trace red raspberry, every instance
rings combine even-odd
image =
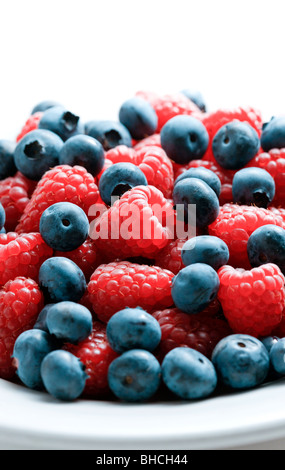
[[[230,266],[224,266],[218,271],[220,282],[220,288],[218,294],[218,298],[221,303],[224,314],[228,321],[230,326],[235,333],[239,333],[248,334],[257,337],[270,335],[275,327],[282,321],[282,315],[285,305],[285,292],[284,285],[285,279],[278,266],[269,263],[250,270],[236,269]]]
[[[20,276],[30,278],[36,281],[38,280],[38,273],[42,263],[53,255],[53,251],[44,241],[39,233],[24,234],[20,235],[14,232],[10,232],[6,234],[0,234],[0,285],[3,286],[8,281]]]
[[[0,290],[0,377],[6,379],[12,378],[16,369],[13,364],[12,355],[15,342],[18,336],[23,332],[32,328],[43,306],[43,296],[36,282],[31,279],[23,277],[18,277],[7,282]]]
[[[175,213],[170,202],[167,201],[159,190],[153,186],[138,186],[127,192],[96,220],[90,231],[90,236],[94,241],[96,238],[96,244],[103,252],[111,254],[113,257],[124,258],[142,256],[148,258],[152,258],[174,238],[175,228]]]
[[[173,274],[177,274],[183,267],[185,267],[182,261],[181,256],[181,250],[187,239],[187,238],[172,240],[164,249],[161,250],[155,258],[155,265],[168,270],[172,272]]]
[[[19,233],[39,232],[39,224],[41,216],[45,209],[58,202],[68,201],[77,205],[83,209],[87,215],[90,207],[98,202],[99,196],[98,188],[92,175],[88,173],[86,169],[80,166],[76,166],[72,167],[67,165],[62,165],[54,168],[46,172],[38,183],[29,202],[26,207],[18,225],[15,230]]]
[[[105,157],[107,160],[112,162],[112,164],[123,162],[133,163],[134,165],[138,165],[139,163],[136,150],[125,145],[119,145],[111,149],[106,152]]]
[[[176,308],[172,308],[154,312],[153,315],[159,323],[161,327],[162,335],[161,341],[159,346],[155,353],[160,362],[169,351],[177,347],[188,347],[197,350],[210,359],[213,350],[217,343],[224,337],[232,333],[231,329],[224,319],[213,316],[212,313],[208,316],[207,309],[200,313],[195,315],[189,315]],[[217,304],[216,302],[215,307],[218,313]]]
[[[69,344],[64,346],[64,348],[79,358],[86,368],[85,371],[88,376],[83,394],[83,396],[93,397],[100,398],[98,397],[106,398],[106,396],[109,392],[108,381],[108,370],[110,363],[119,355],[112,350],[108,342],[106,334],[106,326],[98,321],[94,321],[92,332],[88,338],[77,345],[73,345]]]
[[[267,209],[251,206],[231,204],[225,204],[220,210],[220,212],[216,220],[208,227],[210,235],[216,236],[222,239],[228,246],[230,253],[230,258],[228,263],[232,266],[247,269],[251,267],[248,259],[247,250],[247,242],[250,236],[257,228],[269,224],[273,224],[285,228],[284,222],[281,216]]]
[[[260,153],[252,160],[247,164],[247,167],[258,167],[263,169],[269,172],[274,179],[275,183],[275,196],[271,205],[284,207],[285,203],[285,149],[271,149],[268,153],[264,152]]]
[[[7,232],[14,231],[24,210],[27,205],[29,201],[28,189],[28,185],[18,172],[15,176],[6,178],[0,182],[0,202],[5,210],[6,218],[5,224],[5,228]]]
[[[102,265],[97,268],[93,274],[87,288],[89,294],[89,298],[94,310],[101,321],[107,323],[113,314],[126,307],[134,308],[139,306],[143,308],[147,311],[152,311],[157,309],[171,306],[173,303],[171,295],[171,282],[174,275],[169,271],[156,266],[141,265],[125,261],[121,261]]]
[[[275,215],[280,216],[283,220],[285,225],[285,208],[277,207],[279,208],[272,207],[267,208],[275,214]]]
[[[16,141],[18,142],[28,133],[39,128],[38,127],[40,121],[43,114],[42,112],[37,112],[29,117],[18,136],[17,135]]]
[[[143,139],[134,146],[134,149],[138,151],[139,150],[145,147],[149,146],[153,147],[154,146],[161,148],[161,143],[160,134],[154,134],[150,136]]]
[[[146,100],[147,101],[151,104],[160,96],[155,92],[146,90],[140,90],[136,92],[135,95],[136,96]]]
[[[179,94],[169,94],[163,95],[153,99],[151,103],[157,115],[158,119],[157,132],[159,132],[166,123],[170,119],[178,115],[192,115],[199,118],[202,113],[198,107],[190,100],[182,94],[178,93]]]

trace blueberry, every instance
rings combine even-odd
[[[57,348],[57,343],[53,337],[48,333],[39,329],[32,329],[24,332],[18,336],[14,345],[13,354],[13,361],[15,361],[16,367],[16,372],[23,384],[32,389],[42,390],[44,388],[40,371],[42,361],[46,355]]]
[[[0,180],[2,180],[8,177],[13,176],[14,176],[17,170],[14,159],[14,153],[16,146],[17,145],[13,142],[8,140],[1,139],[3,140],[0,140]]]
[[[193,117],[185,115],[179,115],[172,118],[165,124],[161,130],[161,145],[170,159],[179,164],[186,164],[195,159],[199,159],[203,157],[208,147],[209,141],[209,135],[204,125],[197,119]]]
[[[211,187],[206,183],[200,179],[196,178],[185,178],[175,184],[173,192],[173,201],[176,206],[184,206],[184,215],[187,222],[189,214],[189,209],[191,212],[193,208],[188,206],[196,206],[196,225],[200,228],[205,228],[213,222],[215,221],[218,216],[220,209],[219,199]]]
[[[171,292],[173,301],[176,307],[186,313],[193,314],[199,313],[207,307],[211,301],[215,299],[219,288],[219,278],[217,272],[209,265],[201,263],[195,263],[180,270],[177,275],[173,277]]]
[[[163,381],[169,390],[179,397],[186,400],[193,399],[201,399],[209,396],[215,391],[217,384],[217,376],[216,371],[211,361],[198,351],[187,347],[177,347],[167,353],[163,360],[161,368]]]
[[[269,371],[270,363],[268,351],[260,340],[249,335],[243,334],[232,334],[220,340],[213,350],[212,357],[212,361],[216,369],[219,381],[226,386],[235,389],[247,389],[255,387],[264,382],[267,377]]]
[[[159,324],[154,317],[140,308],[126,308],[114,314],[109,321],[107,325],[107,337],[112,349],[119,353],[132,349],[142,349],[150,351],[154,351],[160,342],[161,338],[161,329]]]
[[[89,136],[83,135],[77,135],[72,137],[65,142],[61,150],[59,157],[59,162],[60,164],[73,166],[78,165],[83,167],[90,173],[95,177],[100,173],[103,168],[105,159],[105,153],[101,143],[97,140]]]
[[[15,164],[18,170],[28,178],[36,181],[40,180],[44,173],[53,167],[59,164],[59,156],[63,143],[62,139],[57,135],[49,130],[38,129],[28,133],[21,139],[16,147],[14,155]]]
[[[196,178],[200,179],[209,185],[213,190],[216,194],[218,198],[219,197],[221,192],[221,182],[218,176],[212,171],[206,168],[202,167],[198,167],[196,168],[190,168],[185,171],[175,180],[175,184],[176,184],[182,180],[189,178]]]
[[[35,105],[31,113],[32,115],[39,112],[44,112],[53,107],[57,107],[62,105],[61,104],[55,101],[50,100],[40,101],[37,105]]]
[[[141,169],[135,165],[131,163],[125,162],[120,162],[112,165],[104,171],[100,179],[99,185],[99,189],[100,195],[103,201],[106,204],[110,206],[112,202],[112,197],[120,197],[127,191],[137,186],[146,185],[148,184],[145,176]]]
[[[54,256],[54,257],[47,259],[41,266],[39,272],[39,285],[44,294],[46,303],[54,303],[67,300],[75,302],[79,302],[86,290],[86,280],[82,271],[74,262],[67,258]]]
[[[46,325],[50,334],[54,335],[59,340],[70,343],[75,344],[87,338],[90,334],[92,330],[92,316],[89,310],[84,306],[75,302],[63,301],[53,305],[48,309],[46,317]]]
[[[55,304],[49,304],[45,305],[39,314],[35,323],[33,327],[35,329],[39,329],[49,333],[49,332],[46,321],[48,310]]]
[[[6,221],[6,213],[4,208],[2,204],[0,202],[0,226],[1,232],[4,228],[5,231],[4,226]],[[6,233],[6,231],[2,232],[4,233]]]
[[[266,348],[269,354],[272,347],[280,338],[276,336],[267,336],[265,337],[261,337],[259,338],[262,343],[263,343]]]
[[[181,93],[189,99],[198,106],[198,107],[202,112],[206,112],[207,111],[207,107],[203,96],[201,92],[200,91],[195,89],[190,89],[188,88],[181,91]]]
[[[116,397],[123,401],[130,402],[141,402],[150,399],[158,391],[161,381],[161,368],[159,363],[153,354],[148,351],[137,349],[133,349],[123,353],[110,364],[108,371],[108,379],[109,387]]]
[[[218,270],[221,266],[226,265],[229,259],[229,251],[228,247],[224,241],[217,237],[213,236],[205,235],[194,237],[186,241],[182,248],[181,255],[183,264],[186,266],[196,263],[202,263],[210,265],[213,269]]]
[[[252,267],[257,267],[264,264],[273,263],[277,265],[285,275],[285,230],[281,227],[271,224],[257,228],[250,236],[247,243],[247,251],[249,260]]]
[[[39,122],[39,129],[45,129],[51,131],[59,136],[64,142],[70,138],[76,135],[80,134],[84,134],[84,126],[81,122],[80,117],[67,110],[61,106],[55,106],[57,107],[52,107],[44,112]]]
[[[89,229],[89,221],[84,211],[78,205],[68,202],[60,202],[52,205],[45,210],[41,216],[39,230],[45,242],[55,250],[66,252],[71,251],[81,246],[88,237]]]
[[[119,113],[119,120],[129,131],[133,139],[140,140],[155,133],[157,126],[158,119],[155,111],[151,105],[145,100],[139,97],[133,97],[124,102],[120,108]]]
[[[270,350],[269,356],[270,358],[270,363],[274,371],[281,375],[285,375],[285,338],[281,338],[273,344]]]
[[[277,148],[281,149],[285,147],[285,116],[275,116],[265,125],[261,135],[261,146],[263,150],[267,152],[272,149]]]
[[[104,120],[100,121],[92,121],[86,124],[85,129],[85,133],[90,136],[98,140],[102,144],[103,148],[107,151],[119,145],[124,145],[128,147],[132,147],[132,138],[130,133],[126,127],[121,123],[116,121],[108,120]]]
[[[221,127],[214,137],[212,144],[212,148],[214,156],[219,165],[226,169],[236,170],[242,168],[251,160],[252,160],[257,153],[260,147],[260,141],[257,133],[254,128],[250,126],[247,122],[242,122],[235,120]]]
[[[84,390],[86,382],[88,376],[85,372],[85,367],[78,358],[69,352],[64,350],[58,350],[49,353],[43,360],[41,366],[41,375],[46,391],[56,399],[64,401],[73,401],[80,397]]]
[[[232,186],[233,202],[245,205],[253,205],[260,207],[267,208],[272,201],[275,195],[275,183],[273,178],[266,170],[259,168],[252,167],[248,168],[244,168],[236,172],[233,179]]]

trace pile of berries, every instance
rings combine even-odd
[[[220,109],[209,112],[201,93],[185,89],[179,93],[164,95],[140,90],[121,105],[117,121],[97,120],[86,122],[59,103],[46,101],[35,106],[13,142],[0,140],[0,379],[19,382],[29,388],[49,393],[56,400],[69,401],[86,398],[144,402],[165,396],[187,400],[202,399],[226,390],[249,389],[285,375],[285,118],[277,116],[265,123],[259,111],[252,108]]]

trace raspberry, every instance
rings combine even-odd
[[[190,100],[182,94],[178,93],[179,94],[169,94],[163,95],[153,99],[151,103],[157,115],[158,119],[157,132],[159,132],[167,121],[174,117],[178,115],[192,115],[200,118],[201,112],[197,106]]]
[[[88,376],[83,394],[84,396],[93,397],[105,397],[109,393],[108,380],[108,370],[110,363],[119,355],[114,351],[112,350],[108,342],[106,334],[106,326],[98,321],[94,321],[92,332],[88,338],[77,345],[66,344],[64,348],[79,358],[86,368],[85,371]]]
[[[39,233],[24,234],[20,235],[14,232],[10,232],[6,234],[0,234],[0,286],[4,285],[8,281],[13,279],[16,277],[23,276],[37,281],[40,267],[44,261],[52,256],[53,251],[44,241]]]
[[[187,347],[192,348],[200,352],[209,358],[216,344],[224,337],[231,334],[231,330],[227,323],[224,319],[213,316],[210,309],[210,314],[208,315],[208,309],[196,315],[190,315],[183,312],[177,308],[172,308],[154,312],[153,315],[159,323],[161,327],[162,335],[161,342],[155,353],[160,362],[162,361],[166,354],[171,350],[177,347]],[[218,314],[217,306],[215,302],[215,307]]]
[[[147,101],[151,104],[160,96],[155,92],[146,90],[140,90],[136,92],[135,95],[136,96],[146,100]]]
[[[139,306],[149,312],[162,308],[171,306],[173,303],[171,295],[171,282],[174,275],[169,271],[156,266],[141,265],[127,261],[120,261],[99,266],[94,272],[87,287],[91,304],[99,319],[104,322],[108,322],[112,315],[118,311],[126,307],[134,308]]]
[[[94,226],[90,232],[91,239],[96,239],[96,245],[104,252],[111,254],[115,257],[122,258],[142,256],[148,258],[152,258],[174,238],[174,232],[175,226],[170,225],[175,223],[175,213],[170,203],[166,200],[161,192],[153,186],[138,186],[127,192],[118,200],[94,222]]]
[[[230,253],[230,258],[228,263],[232,266],[247,269],[251,267],[248,259],[247,250],[247,242],[251,234],[259,227],[269,224],[273,224],[285,228],[284,222],[281,216],[268,209],[260,208],[253,206],[230,204],[225,204],[220,210],[220,212],[217,218],[209,227],[209,234],[221,238],[228,246]]]
[[[0,291],[0,377],[6,379],[12,378],[16,369],[12,359],[13,347],[18,336],[23,332],[32,328],[43,306],[43,296],[36,282],[31,279],[23,277],[18,277],[7,282]]]
[[[22,178],[18,172],[15,176],[6,178],[0,182],[0,201],[5,211],[6,217],[5,228],[7,232],[14,231],[24,210],[27,205],[29,201],[28,188],[28,183]]]
[[[42,112],[38,112],[30,116],[24,125],[21,131],[18,135],[16,139],[17,143],[18,142],[28,133],[39,128],[38,127],[40,121],[43,114]]]
[[[220,282],[220,286],[218,298],[221,303],[224,315],[227,319],[230,326],[235,333],[239,333],[248,334],[257,337],[270,335],[275,327],[282,321],[282,315],[285,305],[285,292],[284,285],[285,279],[279,268],[273,264],[269,263],[250,270],[236,269],[230,266],[224,266],[218,271]]]
[[[168,270],[172,272],[173,274],[177,274],[183,267],[185,267],[182,261],[181,256],[181,251],[183,246],[187,239],[188,238],[180,239],[182,238],[171,241],[164,249],[161,250],[155,258],[155,265]]]
[[[54,168],[46,172],[38,183],[29,202],[26,207],[16,228],[17,233],[39,232],[39,224],[41,216],[45,209],[58,202],[68,201],[77,205],[83,209],[88,216],[89,207],[98,203],[99,195],[98,188],[94,181],[93,176],[87,172],[85,168],[78,166],[73,167],[66,165],[62,165]]]
[[[152,134],[154,135],[145,138],[138,142],[134,147],[134,149],[138,151],[139,150],[142,148],[149,146],[153,147],[154,146],[161,148],[161,145],[160,134]]]
[[[273,207],[269,207],[268,209],[278,216],[280,216],[283,220],[285,224],[285,208],[277,207],[279,208]]]

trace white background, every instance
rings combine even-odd
[[[265,120],[274,115],[284,113],[285,64],[284,1],[280,0],[263,1],[245,0],[232,1],[218,0],[146,0],[142,1],[118,0],[37,0],[1,1],[0,12],[1,81],[0,92],[0,138],[9,138],[17,133],[34,105],[45,99],[53,99],[61,102],[71,111],[80,115],[84,119],[116,118],[120,104],[140,89],[162,92],[175,92],[188,87],[198,88],[203,94],[210,109],[243,105],[252,105],[262,110]]]

